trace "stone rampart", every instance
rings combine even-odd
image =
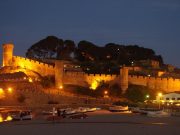
[[[146,86],[152,89],[156,89],[157,90],[169,92],[176,91],[180,91],[180,79],[166,78],[162,78],[156,77],[158,78],[153,77],[137,76],[131,76],[129,75],[128,79],[130,84],[133,84]]]
[[[56,74],[55,73],[54,66],[40,62],[26,58],[21,57],[17,56],[13,56],[13,61],[12,59],[13,63],[13,66],[16,67],[20,67],[22,68],[31,70],[36,72],[43,76],[52,75]]]

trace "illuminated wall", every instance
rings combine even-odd
[[[128,87],[128,84],[133,84],[146,86],[153,89],[165,91],[167,92],[180,91],[180,79],[164,78],[159,78],[140,76],[128,76],[128,68],[125,67],[120,70],[120,75],[115,75],[95,74],[86,74],[83,72],[65,72],[64,69],[64,65],[63,61],[56,61],[55,63],[55,67],[51,65],[36,61],[30,59],[17,56],[13,56],[13,51],[14,45],[12,44],[4,44],[3,47],[3,66],[21,67],[21,69],[26,70],[30,70],[39,74],[42,76],[52,75],[55,76],[56,83],[56,87],[59,88],[61,85],[66,84],[78,85],[88,87],[95,90],[99,83],[103,81],[106,82],[111,83],[109,84],[118,83],[121,87],[121,89],[125,91]]]
[[[36,72],[43,76],[51,75],[55,75],[55,73],[54,66],[53,66],[46,64],[40,62],[25,58],[17,56],[13,56],[13,61],[12,59],[13,63],[13,66],[16,67],[20,67],[24,69],[28,69]]]
[[[12,44],[3,44],[2,49],[3,47],[3,61],[2,66],[11,66],[12,62],[13,52],[14,45]]]
[[[146,86],[150,88],[155,89],[161,91],[171,92],[176,91],[180,91],[180,79],[166,78],[157,78],[153,77],[137,76],[129,76],[128,79],[130,84],[133,84]]]
[[[111,75],[99,74],[86,74],[83,72],[64,72],[63,81],[66,84],[71,84],[83,86],[87,87],[91,87],[90,88],[95,90],[97,86],[98,86],[100,82],[104,81],[105,82],[109,82],[111,84],[115,83],[119,83],[119,76],[115,75]]]

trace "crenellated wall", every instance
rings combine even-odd
[[[13,60],[11,61],[13,61],[13,65],[11,66],[18,67],[19,67],[31,70],[36,72],[44,76],[49,75],[55,75],[55,71],[54,66],[50,65],[40,62],[26,58],[21,57],[17,56],[13,56]]]
[[[128,88],[128,84],[133,84],[146,86],[153,89],[165,91],[167,92],[180,91],[180,79],[166,78],[158,78],[142,76],[132,76],[128,75],[128,68],[124,67],[123,66],[120,70],[120,74],[118,75],[93,74],[86,74],[83,72],[73,72],[67,71],[66,73],[64,69],[65,61],[60,60],[56,60],[55,62],[55,66],[54,66],[37,61],[22,57],[18,56],[13,56],[13,51],[14,45],[12,44],[4,44],[3,47],[3,66],[11,67],[21,67],[22,69],[27,71],[26,69],[30,70],[39,74],[43,76],[51,75],[55,76],[56,87],[59,88],[64,84],[80,85],[81,86],[89,87],[95,90],[101,81],[109,82],[111,84],[115,83],[119,84],[124,93],[127,88]]]
[[[180,91],[180,79],[166,78],[157,78],[153,77],[137,76],[128,76],[129,83],[132,84],[141,85],[146,86],[153,89],[165,91],[167,92]]]
[[[99,82],[103,81],[113,83],[117,82],[118,84],[119,82],[119,76],[115,75],[111,75],[99,74],[86,74],[83,72],[64,72],[63,78],[63,82],[66,84],[71,84],[84,86],[89,87],[89,86],[93,89],[95,89],[97,86]],[[92,86],[93,85],[95,86]]]

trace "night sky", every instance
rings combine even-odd
[[[141,46],[154,49],[156,53],[162,55],[165,62],[180,67],[180,0],[0,0],[0,44],[11,42],[15,44],[15,55],[19,55],[24,56],[27,49],[33,44],[46,37],[46,36],[53,35],[63,39],[69,39],[73,40],[77,43],[81,40],[87,40],[101,46],[107,43],[112,42],[120,44],[137,44]]]

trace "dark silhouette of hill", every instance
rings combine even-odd
[[[44,59],[60,59],[67,60],[78,61],[84,70],[88,72],[89,70],[93,70],[95,74],[95,72],[99,72],[99,73],[104,71],[109,72],[115,71],[120,68],[118,67],[121,65],[131,65],[132,60],[133,61],[146,60],[154,60],[159,61],[160,65],[164,64],[163,63],[163,60],[161,56],[156,54],[154,50],[147,48],[141,47],[137,45],[121,45],[113,43],[109,43],[101,47],[91,42],[83,40],[78,43],[77,45],[71,40],[65,40],[58,38],[54,36],[49,36],[44,39],[41,40],[34,44],[28,49],[26,53],[26,57],[33,59],[41,60]],[[91,67],[90,69],[88,68]]]

